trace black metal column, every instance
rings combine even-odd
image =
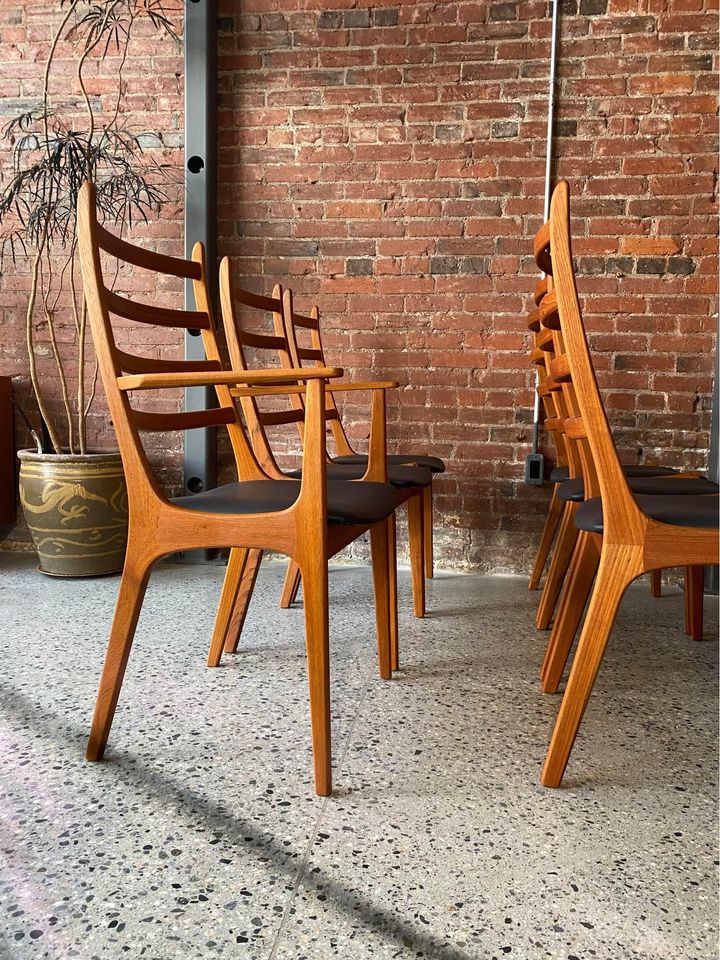
[[[216,206],[217,160],[216,145],[217,126],[216,115],[217,77],[217,15],[216,0],[185,0],[184,8],[185,194],[184,248],[186,257],[190,258],[195,242],[200,241],[205,245],[211,297],[216,304],[216,243],[217,229]],[[216,438],[215,429],[185,431],[184,442],[184,494],[196,493],[216,486]],[[185,411],[202,409],[215,404],[214,389],[201,387],[186,389],[184,399]],[[185,359],[203,359],[205,355],[200,332],[189,330],[185,338]],[[186,281],[185,304],[188,309],[195,308],[192,281]],[[193,551],[185,554],[185,559],[197,562],[211,558],[206,551]]]
[[[712,401],[711,435],[710,440],[708,466],[708,477],[716,482],[720,482],[720,355],[716,344],[715,359],[715,374]],[[720,590],[719,568],[715,565],[706,569],[705,588],[707,592],[717,594]]]

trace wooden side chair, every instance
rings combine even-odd
[[[276,285],[271,298],[261,297],[239,288],[233,279],[231,260],[224,257],[220,267],[220,295],[225,333],[232,366],[237,369],[249,369],[251,352],[255,357],[267,351],[277,358],[281,367],[295,364],[287,338],[284,317],[292,302],[292,293]],[[414,612],[418,616],[425,616],[425,595],[423,571],[423,493],[432,483],[432,474],[424,468],[406,464],[387,464],[384,435],[382,445],[372,444],[364,465],[340,464],[329,458],[327,466],[328,478],[347,481],[386,480],[397,489],[398,503],[408,503],[413,581]],[[296,424],[302,439],[304,414],[302,393],[290,395],[291,407],[283,410],[264,410],[256,397],[242,399],[243,409],[256,453],[269,475],[279,478],[301,478],[302,470],[281,471],[275,459],[267,433],[269,426]],[[385,393],[398,385],[393,381],[363,383],[336,383],[326,387],[326,420],[331,430],[336,430],[339,422],[334,398],[337,393],[362,390],[372,392],[375,417],[385,422]],[[392,668],[399,669],[395,541],[395,523],[393,514],[388,529],[390,583]],[[300,582],[299,566],[291,560],[281,598],[281,606],[286,607],[294,601]],[[273,333],[263,332],[260,316],[255,323],[255,314],[272,315]],[[250,569],[242,596],[249,598],[252,588],[251,578],[257,567],[257,560]],[[246,322],[249,311],[255,311],[250,324]],[[236,614],[242,620],[242,610]]]
[[[320,311],[315,305],[307,315],[296,312],[290,296],[286,305],[285,322],[293,365],[298,367],[321,366],[325,365],[325,351],[321,333]],[[334,463],[354,465],[363,468],[367,463],[367,455],[358,453],[353,448],[346,433],[333,394],[328,394],[329,414],[335,448]],[[431,483],[423,488],[423,511],[421,532],[424,540],[424,555],[425,577],[430,579],[434,576],[433,513],[433,487]],[[421,467],[436,475],[443,473],[447,467],[442,459],[420,451],[387,455],[390,467],[411,466]],[[417,596],[422,589],[416,574],[416,558],[419,548],[413,541],[412,526],[416,523],[410,515],[411,504],[408,500],[411,563],[414,573],[414,592]],[[416,600],[416,615],[418,605]]]
[[[590,602],[541,777],[543,785],[556,787],[560,784],[601,663],[621,600],[628,585],[641,574],[655,569],[678,566],[695,569],[690,579],[696,584],[703,565],[719,563],[717,495],[684,496],[676,493],[650,496],[632,492],[620,462],[598,388],[585,333],[573,270],[569,218],[569,191],[566,182],[560,182],[553,193],[547,243],[542,236],[541,268],[552,275],[557,306],[556,318],[548,312],[544,321],[548,327],[559,326],[564,352],[557,353],[551,367],[554,381],[573,384],[577,405],[576,414],[565,421],[565,434],[582,444],[590,454],[583,459],[587,499],[578,507],[575,517],[579,530],[594,538],[599,551],[599,566]]]
[[[305,625],[316,793],[327,796],[331,791],[331,756],[327,562],[332,553],[369,529],[373,543],[381,676],[390,678],[389,611],[387,588],[387,521],[398,503],[394,488],[384,483],[328,483],[325,468],[325,379],[342,375],[337,367],[302,372],[281,370],[247,372],[222,369],[207,292],[204,250],[197,244],[191,262],[146,251],[115,237],[97,222],[95,191],[90,182],[83,185],[78,200],[78,233],[84,291],[99,366],[126,474],[129,500],[128,548],[86,755],[89,760],[100,760],[105,750],[149,576],[155,562],[169,553],[207,547],[228,547],[231,551],[212,639],[209,664],[216,664],[224,645],[247,550],[274,549],[298,561],[306,584]],[[204,428],[226,425],[236,458],[240,481],[179,499],[169,499],[158,486],[142,446],[140,432]],[[269,479],[253,453],[229,391],[231,386],[250,396],[303,391],[305,400],[303,481]],[[116,294],[105,284],[100,252],[133,266],[194,282],[197,310],[187,311],[142,303]],[[201,329],[208,359],[200,361],[163,360],[129,354],[116,344],[110,315],[163,327]],[[170,413],[134,409],[130,396],[136,391],[161,390],[196,385],[215,385],[221,405],[215,409]]]
[[[564,576],[557,610],[541,671],[544,692],[556,692],[599,564],[599,553],[596,542],[583,531],[578,531],[569,566]],[[552,290],[552,277],[542,281],[545,287],[541,313],[533,310],[527,324],[535,332],[535,350],[531,356],[541,371],[540,394],[546,393],[553,398],[558,418],[550,421],[550,426],[562,436],[565,432],[565,421],[577,413],[578,407],[572,382],[558,383],[551,374],[556,349],[562,350],[562,336],[557,327],[557,302]],[[622,466],[631,490],[642,495],[679,494],[693,496],[717,492],[717,486],[695,473],[682,474],[660,467]],[[572,476],[556,485],[554,495],[566,510],[570,504],[580,505],[585,499],[585,473],[589,473],[588,486],[597,491],[597,481],[590,450],[581,442],[565,435],[565,454],[568,459]],[[688,632],[698,640],[702,635],[702,617],[691,616],[689,608],[693,590],[686,590],[686,615],[690,625]],[[548,235],[546,230],[540,233],[540,254]]]

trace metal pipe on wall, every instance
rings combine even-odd
[[[549,71],[545,174],[544,217],[545,222],[549,218],[552,187],[553,131],[554,121],[556,76],[559,26],[559,0],[553,0],[552,7],[551,43]],[[534,400],[532,438],[532,451],[526,461],[525,480],[529,483],[542,484],[544,477],[544,462],[539,452],[540,397],[537,392],[539,380],[536,373],[536,388]]]

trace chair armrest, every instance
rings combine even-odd
[[[367,382],[328,384],[326,388],[327,392],[334,393],[338,393],[356,391],[365,391],[381,389],[385,390],[399,387],[399,381],[379,381],[373,382]]]
[[[337,378],[343,375],[343,368],[334,368],[290,369],[273,369],[254,371],[212,371],[138,374],[117,377],[118,388],[123,391],[182,387],[232,385],[244,384],[248,385],[295,384],[300,380],[309,380]]]

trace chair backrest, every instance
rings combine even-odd
[[[219,406],[203,410],[179,412],[150,412],[133,408],[123,382],[123,375],[211,372],[222,370],[212,312],[207,293],[205,256],[202,244],[195,244],[192,260],[171,257],[140,248],[111,234],[97,220],[95,188],[87,181],[81,188],[78,200],[78,234],[84,293],[96,355],[127,478],[131,506],[150,491],[161,500],[167,499],[155,480],[140,438],[140,431],[164,432],[223,426],[228,428],[239,472],[244,480],[264,477],[254,457],[228,389],[219,393]],[[198,310],[190,311],[143,303],[116,293],[105,284],[101,253],[106,253],[118,261],[160,274],[193,282]],[[205,360],[170,360],[134,355],[117,346],[110,315],[148,325],[201,331],[207,355]]]
[[[534,295],[536,307],[528,316],[527,326],[534,334],[534,347],[529,357],[539,373],[537,391],[543,402],[546,413],[545,428],[552,433],[560,465],[568,465],[570,477],[585,477],[589,490],[598,493],[594,471],[590,465],[587,470],[583,468],[582,452],[577,442],[565,435],[565,420],[574,415],[576,407],[572,383],[561,383],[555,380],[551,372],[556,353],[563,353],[562,336],[559,331],[543,326],[543,319],[556,315],[556,305],[551,276],[547,275],[536,284]],[[539,260],[547,264],[547,258],[540,252]],[[546,237],[548,231],[542,231]]]
[[[557,354],[551,366],[552,375],[559,382],[572,385],[573,408],[565,425],[566,434],[580,442],[584,471],[595,473],[598,492],[603,502],[604,536],[612,541],[617,530],[619,542],[627,542],[628,534],[642,536],[642,516],[632,496],[621,465],[599,389],[587,341],[577,289],[572,257],[568,184],[562,180],[556,187],[552,196],[547,255],[552,276],[556,309],[543,319],[543,324],[551,329],[560,328],[564,353]],[[593,483],[592,474],[588,482]]]
[[[293,361],[286,334],[283,316],[283,289],[276,283],[271,297],[262,296],[242,289],[234,283],[231,259],[225,256],[220,265],[220,302],[226,341],[232,368],[244,370],[254,369],[250,363],[250,350],[253,356],[268,350],[284,369],[289,369],[298,366]],[[242,397],[240,402],[256,456],[267,474],[280,480],[284,475],[278,466],[265,428],[279,425],[296,424],[301,441],[303,437],[305,410],[301,394],[291,394],[286,409],[265,409],[256,396]],[[260,318],[272,315],[273,332],[262,331]],[[251,330],[244,321],[250,311],[259,319]]]
[[[295,312],[292,291],[287,289],[283,297],[283,312],[286,334],[292,360],[292,366],[301,368],[311,366],[324,367],[326,363],[320,325],[320,314],[317,306],[312,307],[308,316]],[[355,453],[345,432],[333,394],[327,390],[326,395],[326,422],[329,423],[338,456],[349,456]],[[300,341],[300,337],[309,338],[309,345]]]

